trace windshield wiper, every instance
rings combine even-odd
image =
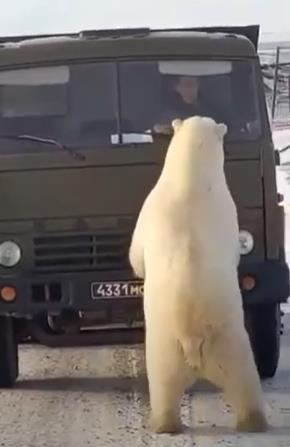
[[[61,150],[67,151],[73,158],[80,160],[85,160],[85,155],[81,154],[70,147],[69,147],[54,139],[49,139],[27,134],[11,135],[1,135],[0,133],[0,139],[15,140],[23,140],[35,142],[49,145],[53,145]]]

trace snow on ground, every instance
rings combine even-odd
[[[289,150],[280,153],[281,165],[277,167],[276,171],[276,175],[278,191],[284,195],[284,204],[283,202],[285,213],[285,230],[286,258],[289,266],[290,264],[290,147]],[[280,150],[284,148],[289,144],[290,146],[290,129],[282,129],[273,131],[273,141],[276,149]],[[283,304],[282,307],[283,311],[290,314],[290,303],[288,302],[287,304]]]
[[[199,382],[183,396],[181,410],[183,422],[187,427],[182,434],[175,436],[165,435],[155,435],[148,430],[149,399],[144,356],[144,346],[114,346],[53,349],[35,345],[23,345],[20,350],[20,376],[15,388],[11,390],[0,390],[1,407],[0,430],[1,435],[0,446],[9,447],[194,447],[289,447],[290,431],[290,378],[289,369],[290,347],[290,317],[286,316],[279,369],[274,379],[263,382],[264,395],[267,403],[266,410],[270,426],[268,432],[259,434],[238,433],[234,430],[235,414],[218,390],[203,382]]]
[[[277,167],[276,172],[277,183],[278,191],[284,195],[284,205],[286,214],[288,215],[290,211],[290,150],[290,146],[289,149],[283,152],[280,152],[280,161],[281,165]],[[280,151],[288,145],[290,145],[290,129],[284,129],[282,130],[277,130],[273,132],[273,140],[275,148]],[[290,215],[289,217],[289,223],[290,221]]]
[[[274,130],[273,133],[273,140],[275,144],[275,148],[277,149],[281,149],[287,145],[290,144],[290,128],[284,128],[278,130]]]
[[[288,177],[290,174],[290,148],[284,152],[280,152],[280,157],[281,165],[277,168],[276,172],[277,182],[278,191],[284,195],[284,202],[285,212],[288,214],[290,211],[290,186]],[[290,129],[282,129],[280,130],[275,130],[273,133],[273,140],[275,148],[280,151],[288,145],[290,145]],[[290,215],[289,217],[289,223],[290,221]]]

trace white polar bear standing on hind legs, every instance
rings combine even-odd
[[[174,119],[172,126],[174,131],[159,180],[146,199],[139,215],[133,235],[129,255],[130,262],[136,275],[144,280],[144,306],[146,337],[146,362],[149,385],[151,413],[150,424],[154,432],[179,432],[182,428],[180,413],[180,401],[185,390],[195,379],[204,378],[221,388],[236,411],[237,417],[237,429],[241,431],[264,431],[267,427],[262,390],[244,321],[241,295],[238,282],[237,267],[239,260],[238,222],[236,208],[226,182],[224,171],[223,139],[228,128],[223,124],[218,124],[210,118],[191,117],[183,121]]]

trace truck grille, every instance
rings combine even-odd
[[[129,235],[124,233],[114,234],[107,233],[103,234],[64,235],[42,236],[34,238],[34,265],[36,270],[41,271],[64,272],[79,270],[118,270],[127,269],[129,265],[128,260],[128,252],[130,240]]]

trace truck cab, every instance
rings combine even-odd
[[[275,165],[276,161],[267,114],[262,76],[257,53],[258,26],[257,27],[158,30],[142,29],[89,31],[68,35],[18,37],[0,40],[0,361],[0,387],[13,386],[18,374],[18,345],[25,334],[39,342],[51,346],[65,346],[79,344],[138,343],[143,341],[142,283],[134,278],[128,259],[129,244],[138,213],[146,196],[159,177],[170,138],[168,130],[173,119],[200,114],[228,124],[228,133],[225,140],[225,169],[227,180],[238,210],[241,257],[239,275],[245,313],[245,321],[261,378],[274,376],[278,364],[281,317],[280,303],[287,300],[289,293],[289,274],[284,251],[284,214],[276,188]]]

